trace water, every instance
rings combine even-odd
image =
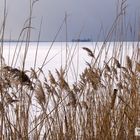
[[[138,42],[124,42],[123,44],[118,42],[113,42],[103,45],[103,42],[97,42],[99,43],[91,42],[78,42],[80,43],[74,42],[53,42],[55,43],[49,42],[40,42],[39,44],[36,42],[30,42],[29,47],[25,61],[25,70],[29,70],[32,68],[36,70],[37,72],[38,68],[41,68],[44,61],[43,71],[47,76],[49,69],[54,75],[57,68],[58,70],[62,67],[64,69],[68,72],[68,76],[67,80],[71,81],[75,81],[77,80],[77,76],[82,73],[82,72],[86,66],[86,62],[91,62],[91,57],[89,57],[86,51],[81,48],[85,47],[89,48],[94,52],[95,58],[99,58],[101,61],[99,62],[100,64],[101,65],[108,61],[112,56],[113,51],[119,59],[119,57],[121,55],[124,57],[128,54],[128,55],[132,56],[133,51],[132,51],[135,46],[136,49],[137,43]],[[26,43],[9,42],[5,42],[4,44],[3,51],[3,57],[4,55],[6,65],[9,65],[17,68],[22,69],[23,65],[24,56],[25,52],[25,48],[27,48]],[[123,46],[121,51],[122,54],[120,54],[120,46]],[[37,54],[35,53],[38,45],[38,49]],[[100,51],[102,46],[103,48],[101,52]],[[99,55],[98,57],[99,53],[101,53],[100,57]],[[35,61],[36,58],[36,63]]]

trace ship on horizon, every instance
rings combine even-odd
[[[89,38],[87,39],[72,39],[72,42],[91,42],[91,39]]]

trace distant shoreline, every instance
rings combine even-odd
[[[106,41],[79,41],[73,40],[75,41],[67,41],[69,43],[69,42],[76,43],[76,42],[81,43],[92,43],[97,42],[95,43],[102,42],[102,43]],[[25,43],[28,41],[23,41],[11,40],[7,40],[3,41],[0,41],[0,43],[4,42],[2,43],[7,43],[14,42],[12,43],[16,42],[14,43],[21,42]],[[38,42],[42,43],[45,42],[43,43],[47,42],[45,43],[49,42],[47,43],[54,42],[61,42],[59,43],[67,42],[65,41],[29,41],[31,43],[37,43]],[[116,43],[125,42],[123,43],[130,42],[138,42],[136,43],[140,42],[140,41],[137,41],[133,40],[135,41],[131,40],[133,41],[129,40],[127,41],[107,41],[109,44],[109,42],[112,43]]]

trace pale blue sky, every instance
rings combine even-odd
[[[36,4],[34,8],[33,15],[33,25],[36,29],[32,32],[32,38],[34,41],[37,37],[39,29],[41,18],[43,18],[41,37],[41,40],[52,40],[54,37],[64,18],[65,14],[66,11],[69,16],[67,22],[69,23],[67,24],[68,28],[68,39],[70,40],[73,38],[77,38],[81,31],[82,29],[81,38],[92,38],[93,40],[97,40],[97,37],[99,33],[101,26],[103,26],[104,32],[106,34],[112,24],[114,19],[115,19],[116,11],[117,0],[39,0]],[[11,35],[13,39],[17,39],[25,21],[28,17],[29,13],[29,0],[7,0],[7,10],[8,12],[6,28],[5,33],[5,38],[9,38],[11,32]],[[127,21],[131,23],[133,25],[135,23],[134,18],[135,15],[139,16],[140,5],[140,1],[138,0],[127,0],[127,6],[128,4],[126,15],[127,13]],[[64,26],[58,37],[58,40],[65,40],[65,26]],[[2,19],[3,1],[5,0],[0,0],[1,1],[0,10],[1,23],[2,23]],[[105,38],[103,37],[103,32],[102,35],[101,39]]]

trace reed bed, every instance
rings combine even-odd
[[[140,102],[140,56],[139,45],[135,43],[136,47],[131,56],[126,53],[121,63],[121,54],[116,58],[116,53],[122,54],[121,51],[114,53],[110,59],[99,66],[100,59],[97,61],[94,53],[91,49],[85,47],[83,48],[91,58],[91,63],[86,62],[87,66],[84,71],[80,74],[77,82],[71,84],[67,82],[66,71],[64,68],[57,70],[55,76],[50,70],[48,76],[45,75],[42,69],[38,69],[37,73],[34,69],[28,70],[28,73],[19,69],[8,66],[6,64],[1,67],[1,72],[0,87],[1,94],[0,109],[1,139],[5,140],[10,139],[38,139],[59,140],[68,139],[72,140],[79,139],[79,140],[84,139],[90,140],[91,139],[107,139],[105,140],[114,139],[137,139],[134,132],[135,128],[140,126],[140,122],[139,118],[140,114],[139,108]],[[43,77],[40,81],[39,75]],[[119,47],[123,48],[122,43]]]
[[[1,47],[0,51],[1,56],[0,79],[0,139],[3,140],[103,140],[136,140],[140,137],[136,137],[134,131],[136,127],[140,127],[140,112],[139,108],[140,104],[140,47],[139,42],[133,42],[131,46],[127,46],[124,41],[114,42],[111,54],[110,56],[110,43],[107,42],[112,38],[114,31],[116,33],[118,26],[125,26],[122,24],[120,25],[120,18],[122,22],[126,5],[125,6],[126,1],[121,0],[121,10],[111,28],[100,48],[96,46],[92,49],[87,46],[83,47],[83,50],[86,51],[91,61],[86,63],[87,65],[81,74],[77,75],[77,80],[70,84],[67,79],[68,75],[67,73],[72,65],[73,52],[67,48],[66,65],[56,70],[55,74],[49,71],[47,76],[42,69],[46,64],[47,57],[63,25],[62,24],[55,37],[45,58],[41,68],[36,69],[37,50],[33,69],[25,70],[26,58],[29,47],[31,30],[32,10],[33,6],[36,2],[35,0],[31,5],[30,17],[26,22],[25,26],[21,32],[19,39],[26,39],[25,52],[23,63],[21,68],[18,68],[14,65],[18,59],[20,51],[16,48],[20,47],[20,43],[18,41],[13,58],[12,64],[6,64],[2,54],[3,54],[3,41],[1,42]],[[1,33],[3,40],[6,16],[4,12],[4,22]],[[66,17],[65,19],[63,23],[66,23]],[[36,50],[39,49],[37,44]],[[97,49],[99,53],[95,53]],[[131,49],[131,51],[126,51]]]

